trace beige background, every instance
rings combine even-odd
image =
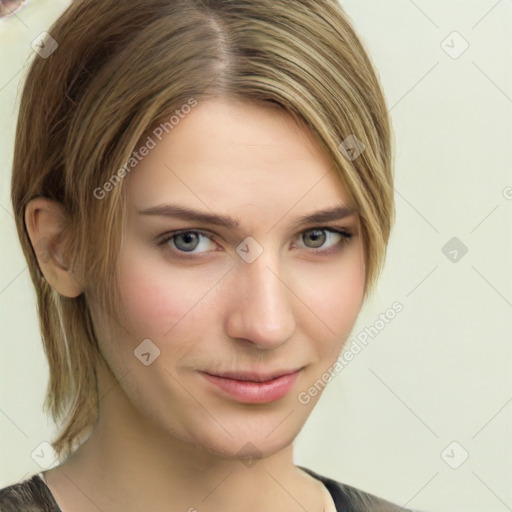
[[[512,68],[512,0],[349,0],[341,1],[379,69],[396,133],[396,195],[397,221],[389,247],[387,263],[375,296],[361,314],[352,337],[367,329],[397,300],[404,307],[330,383],[296,443],[296,463],[409,507],[432,512],[501,512],[512,510],[511,470],[512,390],[511,368],[512,266],[511,218],[512,202]],[[0,379],[0,487],[18,481],[41,469],[30,455],[41,443],[52,439],[54,427],[41,410],[48,373],[39,335],[32,288],[15,232],[9,196],[10,173],[19,87],[33,52],[29,43],[50,25],[69,2],[58,0],[32,0],[17,16],[0,21],[1,172],[0,219],[1,237],[0,305],[2,329]],[[454,263],[441,250],[455,236],[469,251]],[[470,47],[455,59],[464,41],[452,31],[457,31]],[[465,451],[470,455],[456,470],[449,466],[458,465]]]

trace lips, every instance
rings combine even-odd
[[[222,396],[246,404],[263,404],[276,401],[286,396],[291,390],[300,372],[300,370],[283,370],[265,375],[259,373],[243,372],[231,372],[221,373],[222,376],[209,374],[210,373],[200,372],[204,380],[208,382],[213,389]],[[260,379],[258,380],[248,380],[250,379]]]
[[[263,373],[264,372],[240,371],[218,372],[219,373],[208,372],[204,372],[211,376],[241,381],[258,382],[264,382],[271,381],[278,378],[295,373],[301,369],[299,367],[294,369],[286,369]]]

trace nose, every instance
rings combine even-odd
[[[270,349],[275,348],[284,343],[291,337],[296,328],[296,324],[291,302],[295,296],[279,271],[279,265],[271,256],[269,251],[264,251],[252,264],[241,260],[232,272],[226,306],[228,313],[225,318],[225,328],[227,335],[234,339],[245,340],[260,349]]]

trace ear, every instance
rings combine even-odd
[[[77,297],[83,292],[83,288],[71,274],[67,263],[64,258],[65,246],[64,230],[67,219],[64,209],[59,202],[40,197],[31,200],[25,210],[25,225],[40,268],[47,282],[61,295],[71,298]]]

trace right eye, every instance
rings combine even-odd
[[[208,248],[209,242],[213,243],[212,237],[205,232],[196,230],[182,230],[182,231],[170,233],[157,243],[162,246],[166,243],[172,251],[175,252],[185,254],[202,254],[208,252]],[[194,251],[199,247],[205,249],[201,251]]]

